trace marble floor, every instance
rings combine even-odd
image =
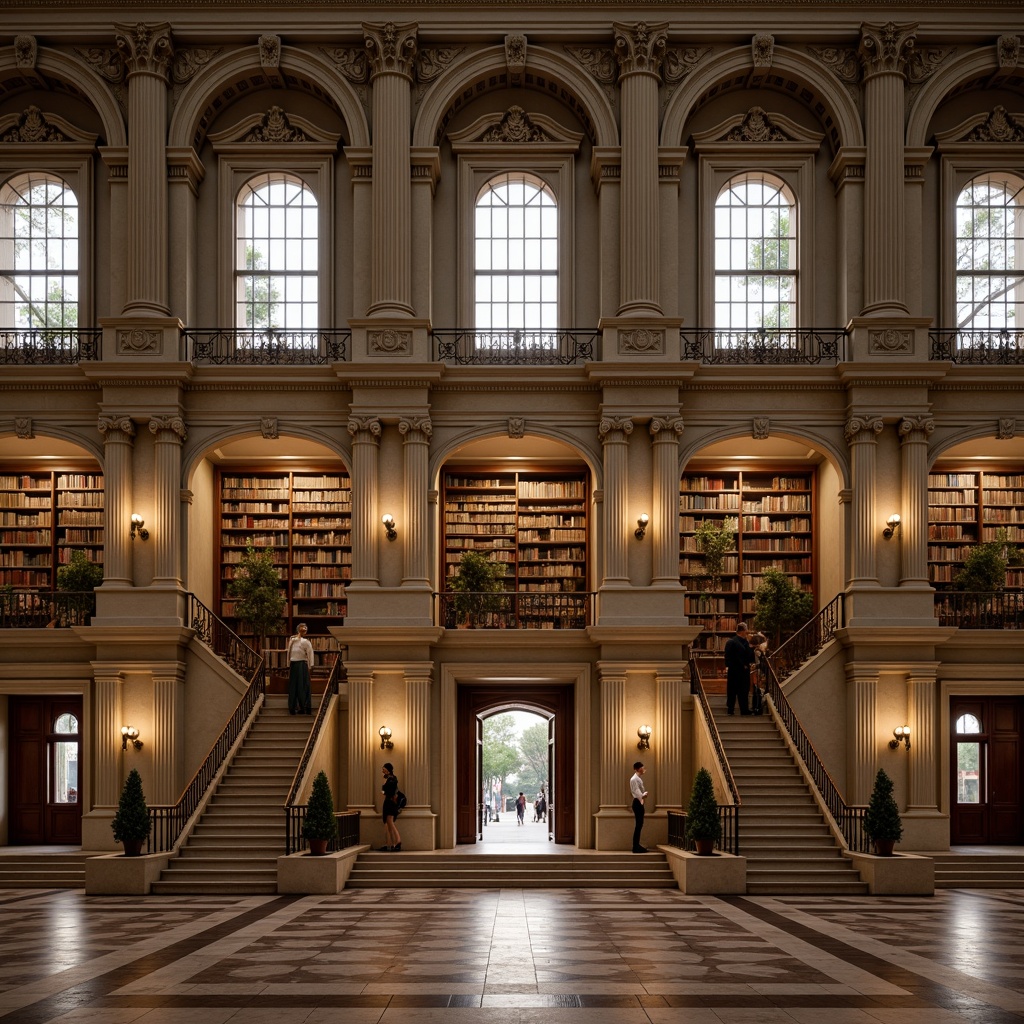
[[[1024,1020],[1024,892],[1013,890],[941,890],[933,897],[702,897],[661,890],[451,890],[356,890],[316,897],[88,897],[76,890],[0,890],[0,1022],[240,1024],[385,1024],[445,1022],[612,1024],[876,1024],[945,1024],[956,1021],[996,1024]]]

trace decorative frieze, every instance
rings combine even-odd
[[[868,331],[868,345],[870,354],[909,354],[913,352],[913,342],[914,334],[912,330],[892,328],[881,329]]]
[[[414,64],[416,81],[420,84],[429,84],[438,78],[452,63],[459,54],[463,52],[465,47],[445,46],[443,47],[429,47],[421,49],[417,52]]]
[[[862,68],[857,50],[850,48],[830,46],[807,46],[808,52],[813,56],[836,77],[846,85],[856,84],[860,81]]]
[[[566,45],[563,49],[575,60],[596,80],[603,85],[612,85],[616,82],[618,63],[614,51],[609,48]]]
[[[125,66],[121,52],[116,48],[89,47],[75,49],[76,54],[88,63],[92,69],[109,83],[119,83],[123,81],[125,70]]]
[[[170,72],[171,82],[177,86],[185,85],[220,52],[220,48],[188,48],[175,51]]]
[[[356,84],[362,84],[367,81],[369,66],[369,59],[365,48],[345,47],[320,47],[321,52],[335,65],[343,77]]]
[[[375,330],[368,330],[367,335],[368,347],[371,354],[394,355],[407,355],[411,353],[413,340],[413,336],[411,331],[386,328]]]
[[[676,47],[666,49],[662,65],[662,75],[666,85],[673,86],[678,84],[692,72],[711,51],[712,47],[694,47]]]
[[[641,21],[632,26],[617,23],[612,25],[615,33],[614,51],[619,63],[619,78],[634,74],[648,74],[659,77],[667,43],[667,23],[651,25]]]
[[[915,48],[909,52],[906,62],[906,75],[908,83],[912,86],[920,86],[957,52],[955,47],[947,47],[931,46],[919,50]]]

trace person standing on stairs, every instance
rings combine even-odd
[[[395,822],[400,810],[396,797],[398,790],[398,782],[391,763],[384,763],[382,770],[384,781],[382,785],[383,800],[382,817],[385,834],[385,846],[381,847],[381,851],[394,852],[401,852],[401,838]]]
[[[724,657],[727,674],[727,687],[726,706],[728,715],[734,715],[734,703],[739,705],[740,715],[750,715],[748,701],[751,682],[750,670],[755,660],[755,653],[747,638],[747,624],[741,621],[736,628],[736,634],[727,641],[724,651]]]
[[[311,642],[306,638],[307,628],[305,622],[297,625],[297,632],[288,639],[288,651],[290,667],[288,699],[289,713],[293,715],[301,713],[311,714],[311,680],[310,673],[314,665],[314,652]]]
[[[640,840],[645,816],[644,802],[648,793],[643,783],[643,776],[646,770],[643,762],[638,761],[633,764],[634,773],[630,780],[630,788],[632,800],[631,804],[635,819],[635,826],[633,835],[632,848],[632,853],[647,853],[647,849],[640,844]]]

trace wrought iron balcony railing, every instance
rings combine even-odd
[[[600,331],[571,329],[548,330],[532,329],[509,330],[465,329],[433,330],[435,361],[458,365],[576,365],[598,358]]]
[[[214,365],[323,365],[346,360],[352,333],[349,329],[316,330],[310,331],[231,329],[186,329],[182,334],[185,347],[185,360],[197,364]]]
[[[946,360],[957,364],[980,365],[997,365],[1024,364],[1024,329],[1005,329],[999,330],[972,330],[956,329],[934,330],[929,332],[931,360]]]
[[[88,361],[98,361],[101,357],[101,346],[102,330],[98,328],[72,328],[60,329],[49,328],[45,329],[0,330],[0,364],[35,365],[70,365]]]
[[[803,365],[834,364],[846,359],[846,330],[836,328],[806,328],[731,330],[695,327],[681,329],[681,358],[711,365]]]
[[[87,625],[96,610],[96,596],[94,591],[82,592],[58,591],[18,591],[0,588],[0,628],[61,628]]]
[[[585,592],[446,592],[438,595],[439,623],[446,628],[517,629],[582,629],[591,624],[592,594]]]
[[[965,629],[1015,630],[1024,629],[1024,593],[1017,591],[985,592],[950,591],[935,594],[935,610],[940,625]]]

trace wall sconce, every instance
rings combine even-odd
[[[142,741],[138,738],[139,734],[138,729],[127,725],[121,727],[122,750],[126,750],[129,743],[133,745],[136,750],[140,750],[143,745]]]
[[[901,516],[897,513],[893,513],[888,518],[886,522],[886,526],[883,530],[883,537],[887,540],[891,539],[895,533],[899,532],[901,525]]]
[[[378,732],[381,739],[380,748],[382,750],[393,748],[393,743],[391,739],[392,733],[391,727],[386,726],[381,726]]]
[[[386,537],[388,541],[394,541],[397,537],[397,531],[395,525],[395,519],[389,512],[383,515],[381,520],[386,532]]]
[[[889,745],[890,749],[898,749],[900,742],[904,742],[906,750],[910,750],[910,727],[906,725],[896,727],[893,731],[894,739],[889,741]]]
[[[130,536],[133,542],[137,534],[144,541],[149,539],[149,531],[144,528],[144,521],[141,515],[132,512],[130,520]]]
[[[635,537],[640,541],[644,538],[649,521],[649,515],[643,512],[637,520],[637,528],[634,532]]]
[[[650,725],[641,725],[636,732],[639,738],[637,746],[637,750],[650,750],[650,740],[652,729]]]

